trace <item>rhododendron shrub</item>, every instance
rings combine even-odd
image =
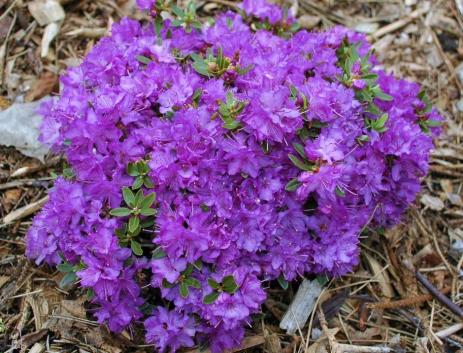
[[[147,341],[163,352],[205,344],[215,353],[239,345],[253,314],[259,313],[269,281],[276,280],[283,284],[309,274],[339,276],[351,271],[358,262],[360,233],[367,227],[386,227],[397,223],[420,189],[420,178],[426,174],[433,137],[439,133],[441,118],[415,83],[397,79],[380,69],[364,36],[339,26],[325,32],[298,31],[296,22],[287,11],[261,1],[244,1],[239,13],[227,12],[204,24],[197,20],[193,5],[184,10],[156,1],[140,0],[138,5],[153,17],[147,26],[126,18],[112,27],[112,35],[99,41],[80,66],[70,69],[62,78],[62,96],[43,105],[42,141],[66,156],[72,172],[57,179],[47,204],[35,219],[27,237],[27,255],[39,264],[48,263],[66,273],[63,285],[75,283],[88,290],[99,322],[118,333],[133,324],[144,323]]]

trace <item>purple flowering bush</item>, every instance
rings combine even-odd
[[[206,344],[216,353],[239,345],[253,314],[259,313],[269,281],[278,280],[282,285],[308,274],[339,276],[351,271],[358,261],[360,234],[368,227],[386,227],[397,223],[420,189],[420,179],[428,171],[428,158],[442,119],[416,84],[394,78],[379,67],[364,36],[338,26],[326,32],[299,31],[295,20],[285,11],[263,1],[245,0],[239,13],[226,12],[204,25],[196,19],[193,5],[184,10],[160,1],[138,0],[140,8],[150,11],[153,23],[144,26],[128,18],[113,27],[111,36],[101,40],[78,67],[69,69],[62,79],[63,90],[60,98],[43,105],[42,140],[67,157],[70,169],[56,181],[48,203],[35,218],[27,237],[27,255],[39,264],[48,263],[65,272],[62,285],[77,284],[88,290],[98,321],[117,333],[134,324],[144,323],[147,341],[163,352],[174,352],[180,348]]]

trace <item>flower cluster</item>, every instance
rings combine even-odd
[[[34,221],[27,238],[27,255],[38,263],[57,265],[65,274],[64,285],[75,282],[88,290],[99,321],[117,333],[133,323],[144,321],[146,340],[164,352],[206,343],[214,353],[240,345],[245,329],[266,298],[266,282],[277,279],[283,284],[307,274],[343,275],[358,263],[359,235],[367,227],[385,227],[397,222],[420,188],[420,179],[427,171],[429,154],[442,119],[416,84],[396,79],[379,68],[364,37],[339,26],[325,32],[298,31],[290,14],[263,1],[245,0],[239,14],[226,12],[204,26],[196,19],[193,5],[184,11],[163,1],[139,0],[139,6],[151,12],[155,26],[126,19],[113,27],[111,36],[98,42],[79,67],[71,68],[62,79],[63,90],[60,98],[43,105],[42,140],[67,157],[72,173],[57,179],[48,203]],[[159,20],[168,7],[172,13],[166,21]]]

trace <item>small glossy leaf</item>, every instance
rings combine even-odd
[[[206,304],[213,304],[218,298],[220,294],[221,293],[215,292],[214,292],[210,294],[205,296],[203,300],[203,303]]]
[[[65,288],[75,283],[77,279],[77,275],[73,272],[70,272],[66,274],[60,282],[59,285],[60,288]]]
[[[345,191],[343,190],[338,186],[336,186],[335,191],[336,195],[340,197],[345,197]]]
[[[186,284],[190,287],[192,287],[197,289],[201,288],[201,284],[200,283],[197,279],[191,277],[184,280],[185,285]]]
[[[285,187],[285,190],[290,192],[293,191],[297,190],[297,188],[302,184],[296,179],[298,178],[294,178],[287,183]]]
[[[187,284],[185,283],[187,282],[182,282],[180,285],[179,291],[181,296],[184,298],[187,298],[189,294],[189,289]]]
[[[136,206],[139,207],[144,197],[143,191],[140,188],[140,191],[139,189],[135,195],[135,201],[134,201]]]
[[[133,216],[129,219],[128,228],[129,232],[132,233],[136,231],[140,224],[140,220],[137,216]]]
[[[128,216],[131,214],[131,210],[127,208],[123,207],[121,208],[117,208],[113,209],[110,211],[110,215],[118,217],[123,217]]]
[[[294,155],[292,154],[288,154],[288,156],[291,161],[294,165],[300,169],[305,171],[309,171],[313,170],[312,166],[309,165],[305,163],[298,158]]]
[[[167,256],[166,253],[162,250],[163,249],[159,247],[154,250],[152,255],[152,259],[156,259],[154,260],[165,258]]]
[[[151,59],[147,57],[142,55],[138,55],[136,58],[140,63],[148,65],[152,61]]]
[[[140,243],[134,240],[131,240],[131,248],[133,253],[138,256],[142,256],[143,255],[143,251]]]
[[[393,99],[393,97],[381,91],[375,93],[376,98],[377,98],[383,101],[392,101]]]
[[[66,273],[75,271],[74,270],[74,265],[71,264],[67,262],[66,262],[59,264],[57,267],[57,269],[61,272]]]
[[[136,190],[140,188],[143,184],[144,182],[144,178],[140,176],[138,176],[135,180],[133,184],[132,185],[132,189]]]
[[[154,193],[149,194],[143,198],[141,202],[139,203],[139,207],[142,209],[148,208],[152,206],[156,198],[156,193],[152,192]]]
[[[293,146],[294,148],[297,152],[302,158],[306,158],[306,156],[304,148],[301,144],[297,143],[293,143]]]
[[[149,189],[154,188],[154,185],[150,177],[148,176],[144,176],[143,179],[143,185],[147,188]]]
[[[175,285],[170,283],[167,280],[163,279],[162,284],[164,288],[171,288]]]
[[[328,284],[329,278],[325,275],[319,275],[321,276],[317,276],[316,280],[318,281],[321,286],[324,286],[327,282]]]
[[[135,205],[135,196],[131,189],[124,187],[122,190],[124,200],[126,204],[132,207],[136,206]]]
[[[223,278],[222,285],[224,291],[230,294],[232,294],[236,292],[238,288],[238,286],[235,281],[234,277],[230,275]]]
[[[281,274],[277,279],[277,280],[279,284],[282,288],[282,289],[287,290],[289,286],[289,284]]]
[[[217,289],[220,288],[220,284],[214,280],[210,278],[209,280],[208,278],[208,283],[213,289]]]
[[[244,75],[250,72],[254,67],[254,65],[252,64],[249,65],[243,68],[242,67],[238,67],[235,69],[238,74],[240,75]]]
[[[140,214],[144,216],[152,216],[156,215],[157,211],[155,209],[151,208],[144,208],[140,210]]]
[[[126,170],[128,175],[133,176],[138,176],[139,174],[135,163],[129,163]]]
[[[187,268],[182,274],[186,277],[190,276],[192,273],[194,269],[194,266],[192,264],[188,264]]]
[[[429,127],[437,127],[442,126],[442,122],[441,121],[433,120],[426,120],[426,125]]]

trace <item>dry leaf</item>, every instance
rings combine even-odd
[[[439,211],[443,210],[445,206],[441,199],[437,197],[432,196],[428,194],[424,194],[420,199],[420,202],[424,205],[432,210]]]
[[[389,276],[385,269],[380,264],[376,259],[367,253],[364,254],[367,260],[374,278],[378,283],[381,289],[382,294],[384,297],[391,298],[394,296],[394,291],[391,285]]]
[[[22,194],[22,190],[17,188],[13,188],[15,189],[10,189],[5,192],[3,196],[2,203],[5,211],[8,212],[10,211],[13,205],[15,205],[20,198]]]
[[[31,102],[42,98],[46,96],[55,91],[58,85],[58,76],[51,72],[46,72],[34,83],[32,87],[26,95],[25,100],[27,102]]]

